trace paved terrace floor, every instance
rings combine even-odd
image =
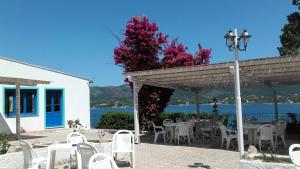
[[[157,144],[153,144],[153,135],[149,135],[141,137],[141,144],[136,145],[136,169],[189,169],[193,168],[206,169],[208,168],[213,169],[239,169],[239,155],[237,151],[230,151],[221,149],[217,149],[214,147],[220,147],[219,142],[212,142],[209,140],[204,141],[201,139],[190,145],[186,144],[187,143],[178,145],[174,144],[164,144],[160,142]],[[69,129],[57,129],[55,130],[48,130],[23,134],[23,139],[33,144],[47,144],[55,142],[65,142],[67,134],[72,131]],[[23,162],[21,153],[17,153],[15,160],[11,162],[12,160],[8,158],[0,160],[0,168],[6,169],[21,168]],[[85,135],[89,141],[95,142],[99,141],[97,130],[92,129],[85,132]],[[128,160],[129,162],[129,155],[125,155],[118,156],[118,164],[121,169],[125,169],[130,168],[126,162]],[[38,150],[39,154],[45,157],[47,149],[43,148]],[[56,167],[60,169],[64,167],[64,162],[60,162]],[[107,133],[104,139],[111,139],[113,134]],[[12,144],[15,144],[15,141],[11,141]],[[5,163],[7,167],[3,167]],[[66,154],[66,159],[69,157]]]

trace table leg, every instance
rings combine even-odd
[[[48,148],[47,158],[46,169],[54,169],[55,164],[55,160],[56,150],[49,150]]]
[[[254,130],[250,129],[248,131],[248,139],[249,145],[253,145],[254,141],[254,137],[253,139],[254,135],[253,137],[253,131]]]
[[[174,131],[173,127],[168,129],[170,129],[170,143],[172,143],[174,138]]]

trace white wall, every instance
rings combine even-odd
[[[45,88],[57,88],[64,89],[64,99],[65,127],[68,127],[67,120],[74,119],[78,118],[82,124],[90,127],[90,104],[89,85],[89,81],[87,80],[51,71],[15,62],[0,58],[0,76],[5,77],[10,77],[30,79],[39,80],[50,81],[51,83],[47,85],[38,85],[38,110],[38,117],[21,117],[21,126],[27,131],[41,130],[45,129]],[[4,99],[3,101],[4,92],[3,88],[9,85],[0,85],[0,132],[9,132],[9,130],[15,133],[15,118],[5,118],[4,113]],[[5,120],[7,124],[3,124]]]

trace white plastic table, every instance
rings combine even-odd
[[[94,144],[95,147],[98,152],[103,153],[111,157],[112,157],[112,142],[105,142],[107,143]]]
[[[61,143],[57,144],[54,144],[49,146],[48,149],[47,160],[46,169],[54,169],[55,163],[55,161],[56,151],[66,151],[71,153],[71,151],[75,151],[76,154],[77,152],[77,144],[65,143]],[[91,144],[95,147],[97,151],[108,155],[111,156],[112,156],[112,142],[108,142],[106,143],[89,143]],[[78,166],[81,166],[80,162],[81,162],[80,156],[81,155],[77,154],[77,160]]]
[[[248,141],[250,145],[254,145],[254,147],[256,143],[256,139],[258,128],[263,124],[245,124],[244,126],[244,130],[245,128],[248,132]]]
[[[71,151],[75,151],[76,153],[77,149],[77,144],[65,143],[61,143],[59,144],[55,144],[51,145],[48,147],[47,160],[46,169],[54,169],[55,163],[55,161],[56,151],[61,150],[69,151],[71,154]]]
[[[165,128],[165,131],[170,131],[170,141],[168,142],[172,143],[174,139],[175,141],[176,139],[176,128],[177,124],[182,123],[188,123],[188,124],[191,122],[181,122],[177,123],[167,123],[163,124]],[[190,133],[192,136],[193,134],[193,128],[191,128]]]
[[[172,143],[175,136],[175,133],[176,123],[166,123],[164,124],[163,124],[165,128],[166,133],[167,132],[170,131],[170,135],[169,138],[170,136],[170,141],[168,142]]]

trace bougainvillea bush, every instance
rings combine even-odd
[[[136,16],[128,20],[124,34],[125,38],[119,42],[119,46],[114,49],[114,56],[115,64],[123,67],[125,72],[147,70],[152,69],[167,68],[183,66],[188,66],[205,64],[209,64],[209,60],[211,56],[211,49],[200,49],[196,52],[195,56],[187,52],[187,47],[180,43],[178,43],[178,38],[168,43],[167,39],[168,35],[159,32],[159,28],[155,22],[151,23],[147,17],[143,16],[138,17]],[[139,92],[139,113],[140,123],[143,124],[143,129],[147,129],[150,120],[152,120],[158,117],[160,112],[162,112],[166,106],[173,92],[173,89],[164,88],[146,85],[144,85]],[[125,79],[125,80],[132,88],[132,83]]]
[[[167,36],[158,31],[158,26],[154,23],[150,23],[146,17],[133,17],[128,21],[125,32],[124,34],[126,38],[120,42],[120,46],[115,48],[114,53],[114,57],[115,63],[124,67],[125,71],[133,71],[153,69],[160,67],[158,54],[159,55],[162,49],[162,45],[166,43]]]

